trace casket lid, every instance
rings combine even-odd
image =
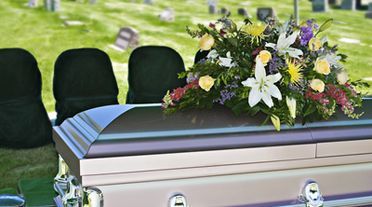
[[[335,141],[349,139],[369,139],[372,133],[372,100],[366,99],[363,106],[364,116],[357,120],[348,119],[345,115],[338,114],[330,120],[311,123],[305,125],[297,124],[292,128],[282,125],[282,132],[276,132],[271,123],[261,125],[266,117],[259,115],[254,117],[242,116],[237,116],[227,109],[222,107],[216,107],[210,110],[191,110],[170,115],[165,115],[162,110],[160,104],[130,105],[114,105],[96,108],[80,113],[72,118],[68,119],[60,126],[54,127],[54,139],[62,139],[79,158],[108,157],[181,152],[207,150],[227,149],[310,143],[326,141]]]

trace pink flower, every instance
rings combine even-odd
[[[198,80],[199,79],[196,79],[185,86],[174,89],[170,95],[172,101],[178,101],[184,96],[187,91],[187,90],[192,89],[197,89],[199,87]]]
[[[335,85],[329,84],[328,83],[326,92],[327,96],[328,96],[334,99],[335,99],[337,104],[343,106],[347,104],[348,100],[346,93],[341,89],[336,87]]]

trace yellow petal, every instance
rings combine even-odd
[[[200,77],[199,82],[199,86],[204,90],[208,92],[209,92],[213,85],[214,85],[215,79],[214,80],[211,76],[208,75]]]
[[[261,50],[258,56],[258,57],[265,66],[272,58],[272,56],[270,52],[266,50]]]
[[[310,40],[308,44],[309,44],[309,49],[312,51],[318,51],[322,46],[321,40],[315,37],[314,37],[311,39]]]
[[[319,79],[314,79],[310,81],[310,86],[312,89],[321,93],[324,92],[325,85],[324,82]]]
[[[315,71],[321,74],[327,75],[331,72],[330,67],[330,65],[326,59],[318,59],[315,64]]]
[[[337,80],[339,84],[344,85],[349,79],[348,75],[346,71],[343,71],[337,74]]]
[[[201,39],[200,38],[199,45],[200,49],[205,51],[210,50],[213,46],[215,42],[213,36],[212,36],[208,34],[204,34]]]

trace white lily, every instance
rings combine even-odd
[[[220,62],[219,63],[220,66],[226,67],[230,68],[236,66],[235,62],[234,64],[232,57],[231,59],[231,55],[230,52],[227,52],[226,55],[226,57],[219,57]]]
[[[208,53],[207,58],[212,60],[216,59],[219,55],[215,49],[212,50]]]
[[[294,33],[289,36],[287,38],[285,33],[281,33],[279,36],[277,43],[278,44],[270,43],[266,43],[266,45],[264,46],[269,47],[278,50],[279,53],[283,55],[284,55],[288,53],[290,57],[297,58],[297,59],[301,58],[299,56],[303,55],[303,52],[299,49],[294,48],[290,47],[296,40],[300,32],[298,31],[296,32],[292,32]]]
[[[266,76],[266,72],[263,64],[260,59],[256,60],[255,74],[255,78],[249,78],[241,83],[245,86],[247,87],[251,87],[251,90],[249,94],[248,101],[249,105],[252,107],[259,103],[262,99],[266,105],[271,108],[274,104],[272,98],[270,97],[274,97],[278,99],[278,100],[282,100],[282,96],[280,91],[277,86],[274,85],[274,83],[278,82],[282,77],[280,73],[276,73],[275,75],[270,75]]]
[[[333,54],[328,54],[324,57],[328,62],[328,63],[337,68],[343,68],[343,66],[340,62],[341,58],[340,56],[336,56],[338,55],[331,53]]]

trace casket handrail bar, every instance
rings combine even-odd
[[[372,205],[372,196],[365,196],[363,197],[349,198],[345,199],[329,200],[328,201],[326,200],[324,201],[323,206],[330,207],[355,207],[368,206]],[[281,207],[304,207],[304,204],[292,204],[294,205],[290,205],[278,206]]]

